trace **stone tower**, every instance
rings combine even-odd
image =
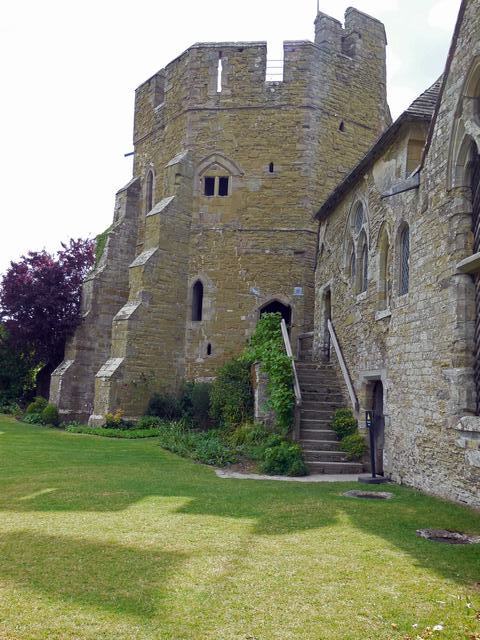
[[[99,424],[106,412],[122,408],[128,418],[141,415],[153,390],[178,388],[183,380],[212,378],[219,366],[241,350],[264,309],[280,309],[290,322],[293,345],[297,335],[313,328],[314,280],[317,228],[312,218],[317,206],[358,161],[390,121],[386,100],[385,33],[382,23],[350,7],[345,14],[345,25],[320,12],[315,21],[315,42],[291,41],[284,42],[284,73],[282,81],[266,81],[267,49],[265,42],[197,43],[137,88],[135,102],[133,180],[117,194],[114,218],[101,260],[84,284],[82,323],[68,345],[64,361],[52,376],[51,401],[57,404],[64,420],[76,419]]]

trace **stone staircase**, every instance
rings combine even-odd
[[[360,474],[364,470],[361,463],[347,461],[344,453],[340,450],[337,436],[330,426],[332,417],[335,410],[346,406],[341,387],[334,366],[330,363],[312,361],[312,338],[303,338],[299,358],[296,362],[297,371],[302,397],[302,402],[300,426],[300,443],[303,449],[305,461],[311,473],[340,474]]]

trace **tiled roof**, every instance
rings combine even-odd
[[[406,111],[409,114],[417,117],[431,119],[433,116],[442,85],[443,76],[439,76],[441,77],[430,87],[424,92],[410,105]]]

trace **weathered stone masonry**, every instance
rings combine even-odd
[[[384,467],[389,477],[446,498],[480,507],[480,419],[477,415],[473,375],[474,331],[476,313],[474,283],[470,272],[479,266],[470,257],[473,251],[471,168],[480,149],[480,0],[465,0],[462,6],[444,79],[418,100],[391,128],[321,208],[320,257],[316,274],[316,350],[321,351],[323,343],[322,294],[330,287],[332,299],[332,320],[360,401],[360,418],[372,405],[372,386],[377,379],[383,383],[385,424]],[[362,293],[357,274],[351,275],[351,237],[355,244],[355,215],[360,202],[363,208],[368,250],[368,287]],[[410,141],[422,139],[426,150],[421,168],[412,172],[408,157],[417,152]],[[402,290],[403,231],[409,233],[408,291]]]
[[[83,322],[67,349],[66,360],[53,375],[51,397],[65,417],[100,423],[106,412],[122,408],[129,418],[141,415],[153,390],[177,388],[183,379],[210,378],[224,361],[240,351],[253,330],[262,307],[274,299],[291,308],[293,343],[299,333],[313,329],[314,267],[318,227],[312,218],[317,206],[358,160],[390,121],[385,91],[385,32],[382,24],[354,9],[346,11],[345,26],[321,12],[316,19],[315,42],[284,42],[284,81],[266,82],[266,43],[239,43],[195,44],[136,90],[134,131],[134,180],[118,196],[116,217],[102,261],[85,286]],[[192,319],[192,293],[195,282],[203,283],[202,321]],[[228,178],[226,194],[220,194],[220,180]],[[222,66],[221,87],[217,87],[219,60]]]

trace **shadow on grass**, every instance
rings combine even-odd
[[[0,577],[14,581],[15,585],[53,595],[66,601],[142,617],[150,617],[157,613],[157,606],[163,592],[168,591],[169,577],[184,557],[180,554],[157,551],[143,551],[113,544],[90,543],[59,536],[49,536],[24,532],[17,532],[0,535]]]
[[[152,442],[102,440],[98,438],[45,431],[39,436],[22,426],[8,462],[0,502],[0,510],[25,511],[120,511],[150,496],[189,498],[177,512],[197,516],[210,515],[227,518],[251,520],[253,533],[260,535],[281,535],[316,529],[334,526],[340,518],[347,519],[358,531],[377,537],[380,547],[383,540],[413,557],[417,563],[459,583],[468,584],[480,578],[480,545],[454,546],[436,544],[416,537],[415,530],[426,527],[454,529],[480,534],[480,514],[465,508],[425,496],[416,491],[394,486],[390,490],[396,495],[392,501],[362,501],[342,497],[341,492],[359,486],[352,484],[304,484],[261,481],[218,479],[212,470],[165,452]]]

